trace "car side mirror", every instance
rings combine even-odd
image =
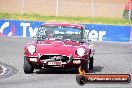
[[[37,36],[33,36],[34,41],[37,41]]]
[[[93,43],[93,41],[91,40],[87,40],[87,44],[90,45],[94,44]]]

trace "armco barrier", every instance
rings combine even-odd
[[[126,42],[132,42],[132,27],[130,26],[120,26],[106,25],[90,24],[83,24],[86,25],[88,36],[91,39],[95,41],[109,41]],[[0,20],[0,35],[15,36],[28,37],[32,37],[37,33],[38,29],[39,26],[43,23],[45,22],[30,21],[26,21],[12,20]]]

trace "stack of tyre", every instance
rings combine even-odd
[[[131,19],[132,21],[132,0],[127,0],[129,1],[125,4],[125,8],[123,14],[123,18],[128,20],[129,19]],[[131,18],[129,18],[129,17],[130,17]]]

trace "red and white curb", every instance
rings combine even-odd
[[[7,69],[8,68],[6,68],[1,65],[0,66],[0,76],[5,74]]]

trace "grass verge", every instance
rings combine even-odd
[[[44,16],[36,14],[23,14],[11,13],[13,14],[5,13],[0,13],[0,19],[5,19],[18,20],[22,20],[35,21],[50,22],[64,22],[77,23],[81,23],[96,24],[102,24],[117,25],[128,25],[128,26],[132,25],[132,20],[130,21],[118,18],[102,17],[94,17],[93,19],[90,17],[84,17],[78,16],[74,17],[70,16]]]

